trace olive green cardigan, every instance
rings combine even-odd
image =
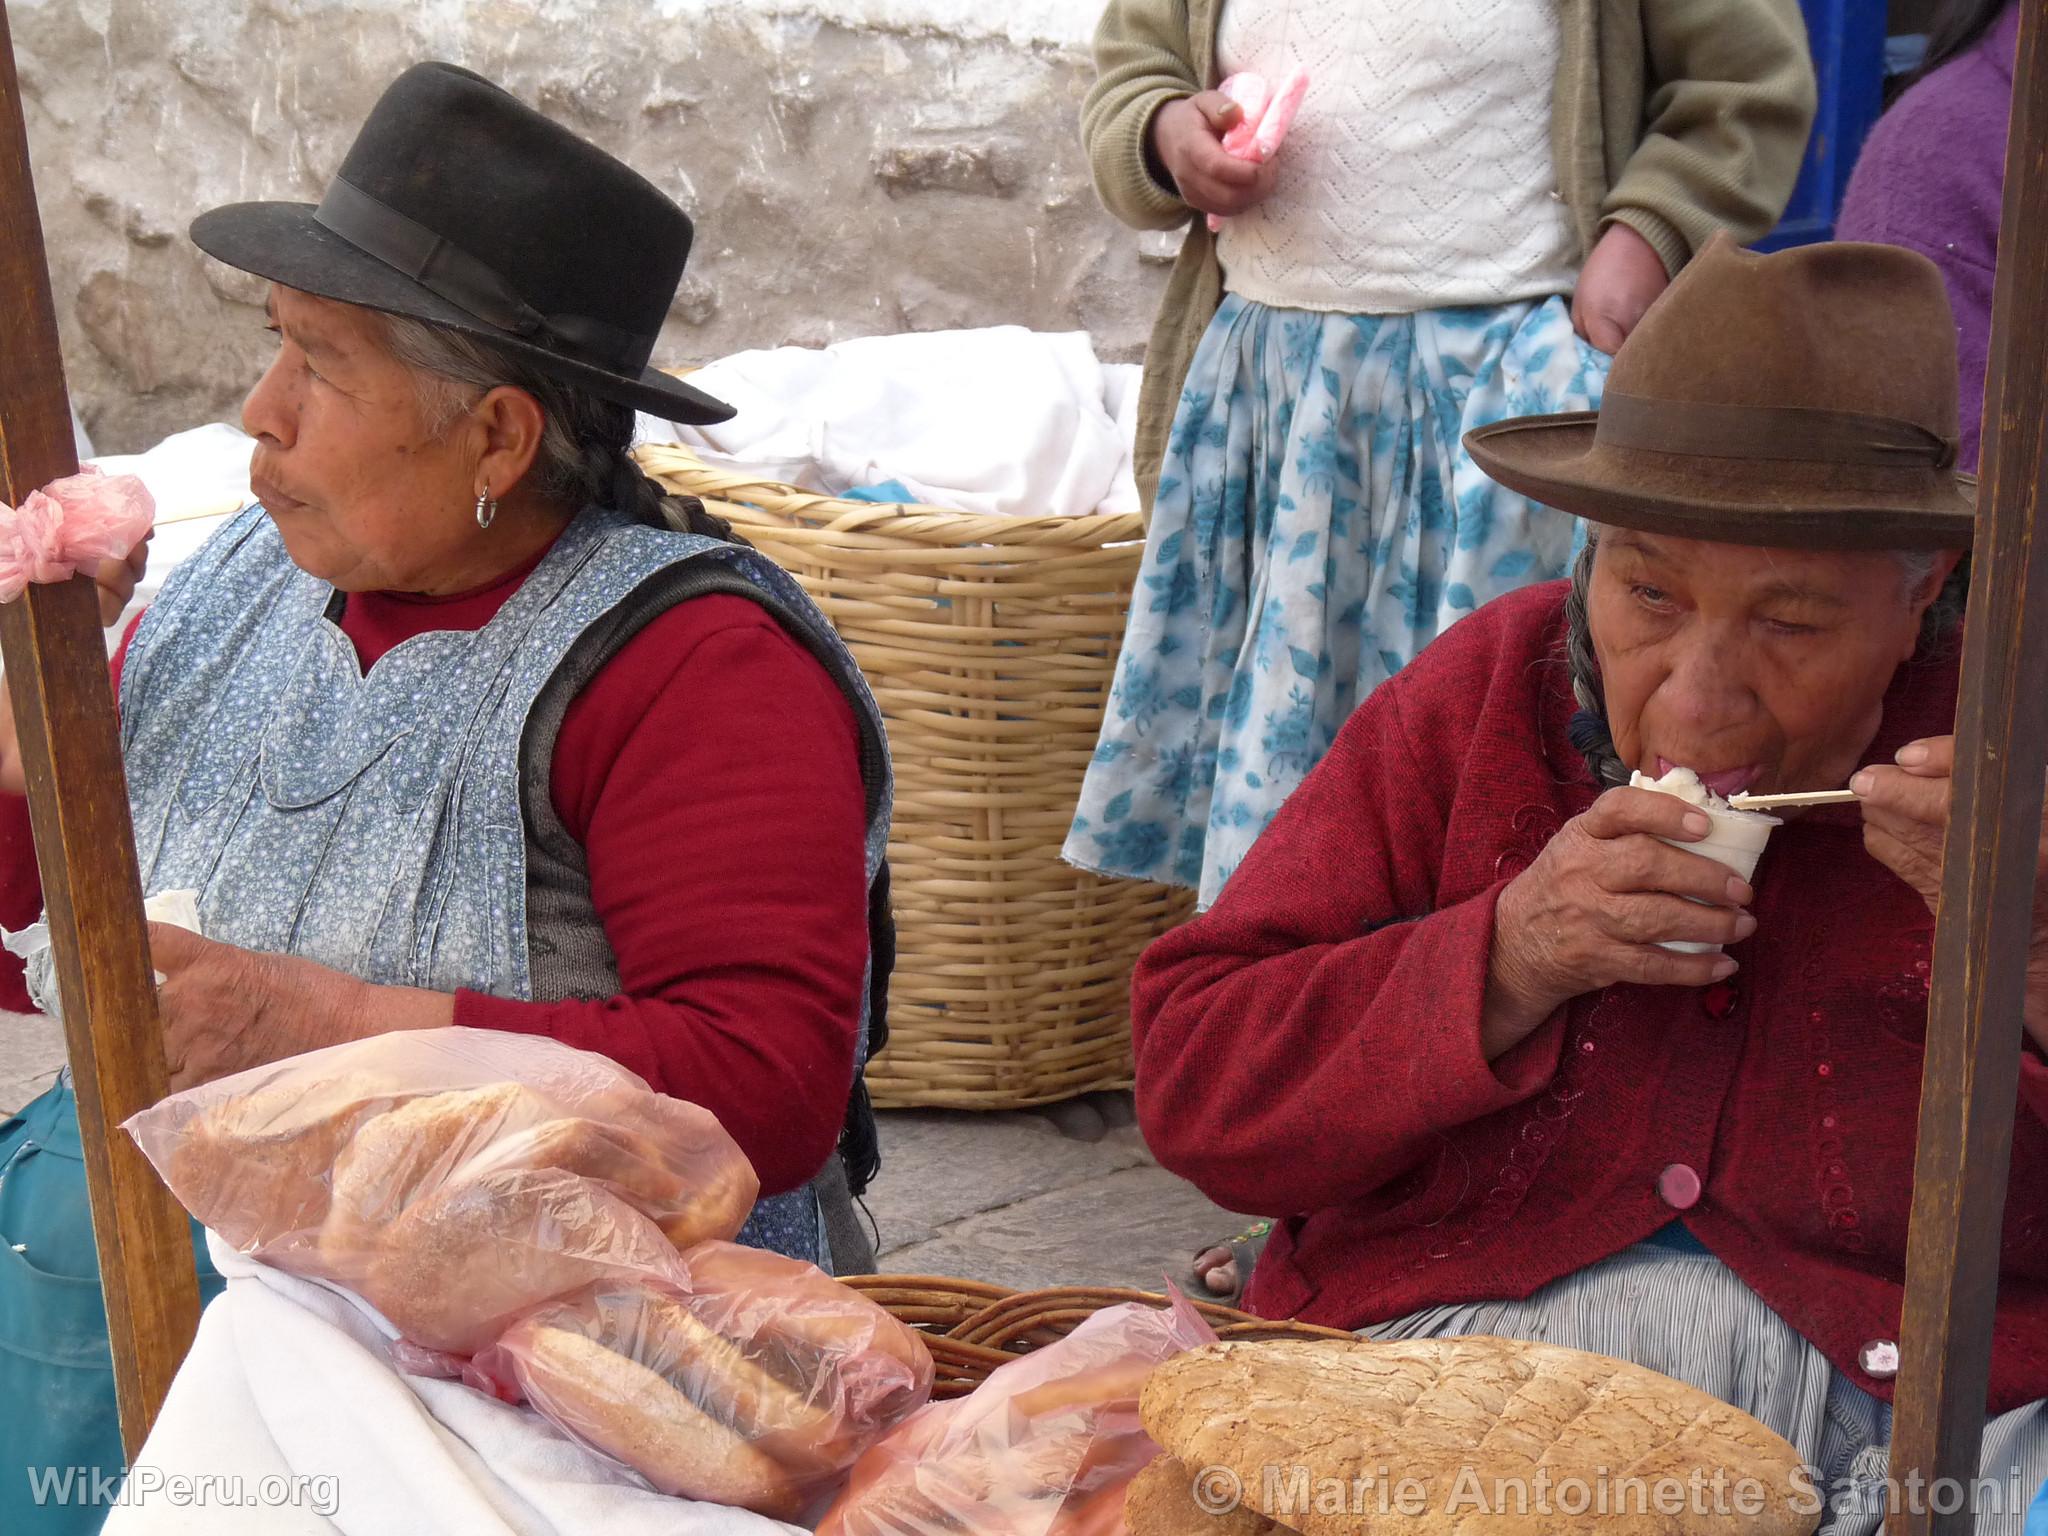
[[[1607,223],[1624,222],[1644,237],[1674,274],[1716,229],[1726,227],[1744,242],[1761,236],[1780,218],[1796,178],[1815,110],[1816,89],[1798,0],[1558,0],[1564,34],[1551,119],[1558,194],[1569,207],[1584,257]],[[1110,0],[1094,37],[1097,78],[1082,108],[1082,132],[1096,188],[1108,210],[1141,230],[1188,226],[1150,342],[1138,415],[1136,465],[1148,509],[1185,372],[1223,294],[1214,238],[1147,158],[1148,125],[1161,105],[1217,84],[1213,45],[1223,0]]]

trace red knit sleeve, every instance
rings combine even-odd
[[[1538,1092],[1556,1071],[1562,1038],[1561,1014],[1491,1065],[1480,1050],[1480,1027],[1499,887],[1439,909],[1435,898],[1461,744],[1473,734],[1445,720],[1405,731],[1399,697],[1429,689],[1456,700],[1486,694],[1486,676],[1458,674],[1471,648],[1446,647],[1374,693],[1350,718],[1327,757],[1283,806],[1207,914],[1156,941],[1140,960],[1133,995],[1138,1112],[1148,1144],[1160,1161],[1229,1209],[1275,1216],[1348,1204],[1405,1172],[1437,1145],[1439,1132],[1491,1114]]]
[[[26,796],[0,793],[0,926],[12,931],[30,925],[42,914],[43,898]],[[27,1012],[35,1009],[26,988],[24,963],[13,954],[0,951],[0,1011]],[[122,665],[142,616],[139,611],[126,628],[110,665],[113,692],[118,700]]]
[[[556,811],[587,852],[594,901],[618,963],[623,992],[610,998],[536,1004],[458,992],[455,1023],[547,1035],[616,1059],[661,1090],[711,1108],[753,1162],[767,1194],[793,1189],[816,1174],[835,1145],[852,1079],[867,948],[864,854],[865,805],[853,712],[823,668],[754,602],[718,594],[677,606],[637,635],[572,703],[559,732],[551,786]]]

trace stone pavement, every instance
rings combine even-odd
[[[885,1271],[968,1277],[1024,1288],[1056,1284],[1123,1285],[1158,1291],[1165,1276],[1179,1277],[1195,1250],[1240,1230],[1246,1219],[1221,1211],[1188,1184],[1156,1166],[1131,1118],[1128,1094],[1103,1094],[1045,1111],[1012,1112],[886,1111],[880,1117],[884,1167],[865,1202],[879,1232],[880,1267]],[[33,1098],[53,1081],[63,1056],[60,1030],[44,1017],[0,1014],[0,1115]]]

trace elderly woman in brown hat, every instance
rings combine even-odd
[[[754,1163],[765,1195],[740,1238],[829,1266],[871,1268],[848,1198],[875,1146],[857,1067],[889,945],[884,862],[892,783],[877,712],[852,657],[791,577],[643,477],[628,455],[637,410],[691,423],[725,419],[727,407],[648,365],[692,243],[686,215],[636,172],[465,69],[426,63],[404,73],[377,103],[320,204],[246,203],[205,213],[191,234],[212,257],[269,280],[275,355],[244,405],[259,499],[177,569],[125,640],[116,682],[140,871],[149,890],[194,889],[206,936],[153,929],[167,1051],[176,1087],[373,1032],[448,1024],[541,1034],[614,1057],[661,1089],[712,1108]],[[100,1509],[32,1501],[32,1469],[118,1465],[120,1451],[73,1102],[63,1081],[0,1131],[0,1530],[96,1529]]]
[[[1759,258],[1720,240],[1694,261],[1619,353],[1600,414],[1510,421],[1471,436],[1473,456],[1513,489],[1587,517],[1594,535],[1571,580],[1496,600],[1368,698],[1209,912],[1151,947],[1135,985],[1138,1113],[1158,1157],[1229,1208],[1276,1218],[1248,1291],[1256,1311],[1397,1336],[1470,1332],[1547,1340],[1640,1361],[1735,1402],[1789,1438],[1813,1465],[1839,1531],[1875,1531],[1889,1435],[1933,927],[1957,685],[1958,563],[1973,534],[1972,500],[1952,469],[1957,417],[1952,325],[1938,273],[1920,256],[1880,246],[1825,245]],[[1984,1456],[2014,1530],[2048,1459],[2048,982],[2029,998]],[[1726,795],[1846,787],[1861,803],[1783,813],[1750,877],[1703,853]],[[1629,786],[1633,775],[1687,782],[1690,798]]]

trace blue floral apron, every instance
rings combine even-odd
[[[74,1096],[68,1075],[0,1127],[0,1406],[0,1532],[8,1536],[84,1536],[99,1531],[108,1507],[91,1499],[96,1471],[101,1492],[117,1488],[124,1459],[112,1385],[112,1368]],[[203,1301],[218,1295],[223,1283],[206,1258],[199,1226],[192,1224]]]

